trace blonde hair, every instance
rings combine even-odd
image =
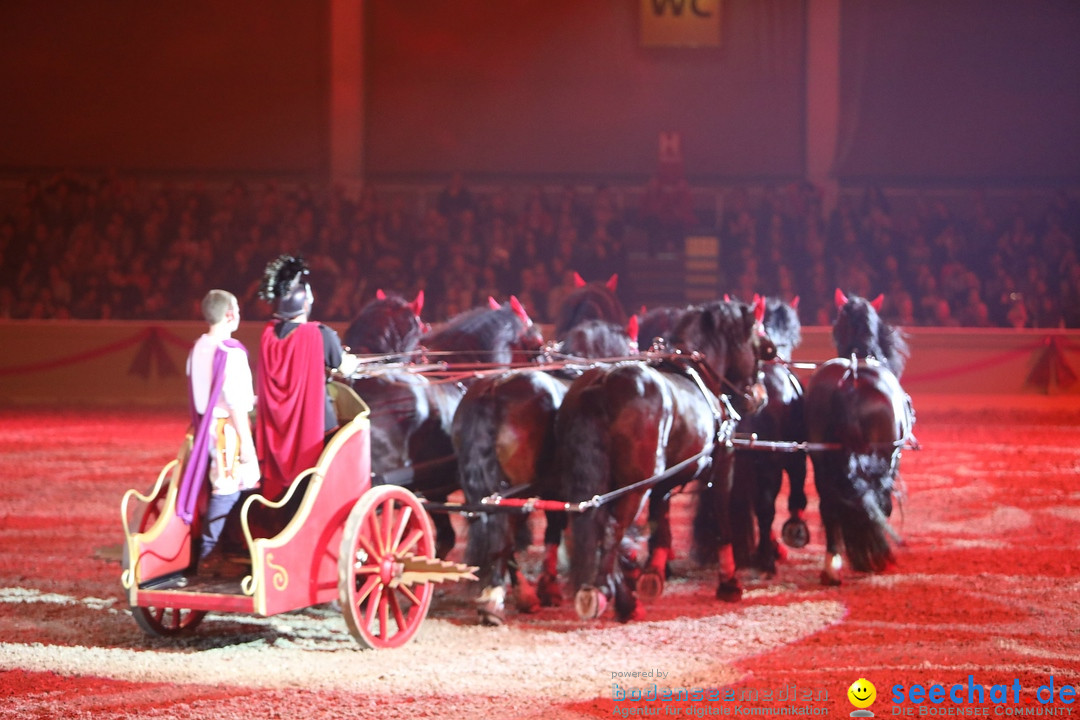
[[[228,310],[238,303],[236,297],[231,293],[227,291],[218,289],[214,289],[209,291],[202,301],[201,307],[205,319],[210,325],[215,325],[223,321]]]

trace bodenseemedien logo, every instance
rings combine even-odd
[[[856,709],[849,714],[853,717],[874,717],[874,713],[868,709],[873,703],[876,698],[876,688],[870,681],[861,677],[849,687],[847,695],[850,702]]]

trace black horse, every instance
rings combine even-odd
[[[541,331],[532,321],[516,296],[511,296],[508,302],[501,305],[490,297],[488,307],[478,307],[457,315],[441,327],[434,329],[423,338],[423,345],[428,359],[452,365],[457,363],[466,364],[503,365],[535,361],[544,342]]]
[[[371,409],[371,458],[374,483],[406,485],[429,499],[441,501],[458,486],[456,457],[451,439],[451,423],[465,390],[464,384],[456,380],[434,380],[405,368],[372,368],[351,380],[351,386]],[[424,337],[424,346],[432,356],[452,367],[456,363],[471,364],[477,362],[505,364],[537,356],[543,337],[516,300],[494,308],[477,308],[460,314]],[[439,556],[443,557],[454,547],[455,533],[446,515],[435,514]]]
[[[776,573],[776,562],[784,553],[773,531],[776,501],[786,472],[789,486],[788,507],[790,518],[784,527],[785,540],[796,545],[805,538],[805,525],[807,458],[804,451],[791,452],[740,450],[735,459],[732,511],[733,543],[736,564],[741,567],[755,566],[769,574]],[[801,343],[801,325],[797,313],[798,297],[790,305],[777,298],[767,298],[763,324],[766,334],[776,347],[777,358],[762,365],[763,379],[769,401],[763,410],[740,421],[736,431],[741,435],[755,435],[761,441],[804,443],[807,438],[804,413],[804,393],[801,383],[789,367],[793,350]],[[756,541],[753,517],[757,522]]]
[[[588,358],[623,358],[637,352],[635,322],[627,329],[603,320],[588,320],[567,331],[565,339],[550,350],[559,369],[521,369],[480,379],[470,386],[459,406],[453,422],[453,442],[458,455],[461,486],[468,502],[475,504],[495,494],[520,494],[552,500],[557,499],[558,487],[555,464],[554,429],[556,414],[571,381],[583,372]],[[538,593],[520,571],[515,559],[516,546],[515,539],[528,530],[525,514],[483,513],[471,520],[466,557],[467,564],[478,566],[481,591],[477,607],[482,624],[501,624],[505,618],[504,609],[505,587],[509,581],[515,591],[518,610],[534,613],[541,605],[557,605],[561,599],[556,580],[557,551],[565,524],[565,512],[547,512],[544,568]]]
[[[587,282],[579,275],[575,273],[575,288],[562,302],[558,311],[554,328],[554,336],[557,341],[562,341],[570,330],[588,320],[601,320],[611,322],[624,327],[628,321],[627,313],[617,295],[618,275],[612,274],[606,282]]]
[[[689,307],[658,307],[647,311],[643,306],[639,316],[639,331],[640,343],[644,351],[654,347],[659,353],[670,344],[671,334]]]
[[[557,370],[518,370],[508,374],[484,378],[471,385],[454,419],[454,443],[460,457],[469,459],[459,464],[460,483],[468,500],[474,503],[511,487],[553,497],[553,420],[571,379],[581,374],[582,366],[570,364]],[[539,595],[516,567],[511,531],[520,538],[516,546],[527,546],[527,524],[501,516],[481,516],[472,522],[467,553],[470,563],[480,567],[482,591],[478,608],[482,622],[499,625],[503,620],[506,577],[513,583],[519,609],[534,612],[540,604],[557,606],[562,600],[557,578],[557,556],[566,514],[548,512],[547,516],[544,569],[539,580]],[[627,324],[625,311],[616,294],[617,276],[613,276],[606,282],[587,283],[575,274],[576,289],[564,299],[558,311],[557,343],[549,354],[560,365],[567,360],[624,357],[637,352],[636,318]]]
[[[806,416],[815,480],[826,537],[826,557],[821,580],[827,584],[840,584],[843,550],[856,571],[882,571],[895,562],[889,538],[900,539],[889,524],[902,449],[911,440],[914,417],[909,398],[898,383],[909,351],[902,333],[883,322],[878,315],[882,297],[870,301],[857,297],[847,298],[838,288],[834,297],[839,311],[832,335],[839,356],[819,366],[807,383]]]
[[[387,294],[379,290],[374,298],[365,305],[351,322],[344,335],[344,342],[355,355],[387,355],[401,353],[407,354],[416,349],[428,327],[420,319],[425,295],[421,290],[413,301],[407,301],[397,294]]]
[[[709,486],[708,501],[715,503],[716,533],[721,566],[717,597],[734,599],[741,595],[731,551],[728,506],[731,487],[731,451],[721,440],[733,430],[734,419],[722,397],[729,393],[740,412],[756,412],[764,400],[764,390],[757,382],[759,354],[769,342],[757,333],[755,309],[742,302],[718,301],[689,309],[672,334],[673,345],[684,352],[665,360],[622,362],[588,369],[569,389],[556,419],[556,449],[563,499],[576,503],[617,492],[572,518],[571,582],[576,589],[575,606],[580,617],[597,617],[611,599],[620,621],[641,616],[637,598],[619,560],[620,546],[625,531],[650,496],[650,568],[662,574],[672,545],[667,501],[671,490],[700,477]]]

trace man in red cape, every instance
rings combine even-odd
[[[319,323],[308,322],[314,295],[305,279],[309,271],[301,259],[283,255],[268,265],[260,293],[263,299],[276,303],[275,317],[264,329],[260,344],[260,362],[257,384],[256,442],[263,479],[263,495],[272,500],[280,499],[299,474],[317,463],[323,448],[325,435],[336,427],[337,421],[326,387],[328,369],[340,369],[343,363],[354,364],[354,357],[344,352],[336,331]]]

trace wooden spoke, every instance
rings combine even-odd
[[[339,597],[350,632],[359,643],[368,648],[386,648],[403,646],[413,638],[427,614],[433,594],[433,582],[410,565],[416,557],[435,557],[435,537],[430,518],[418,499],[406,488],[388,485],[372,488],[359,499],[350,514],[343,533],[339,567]]]

